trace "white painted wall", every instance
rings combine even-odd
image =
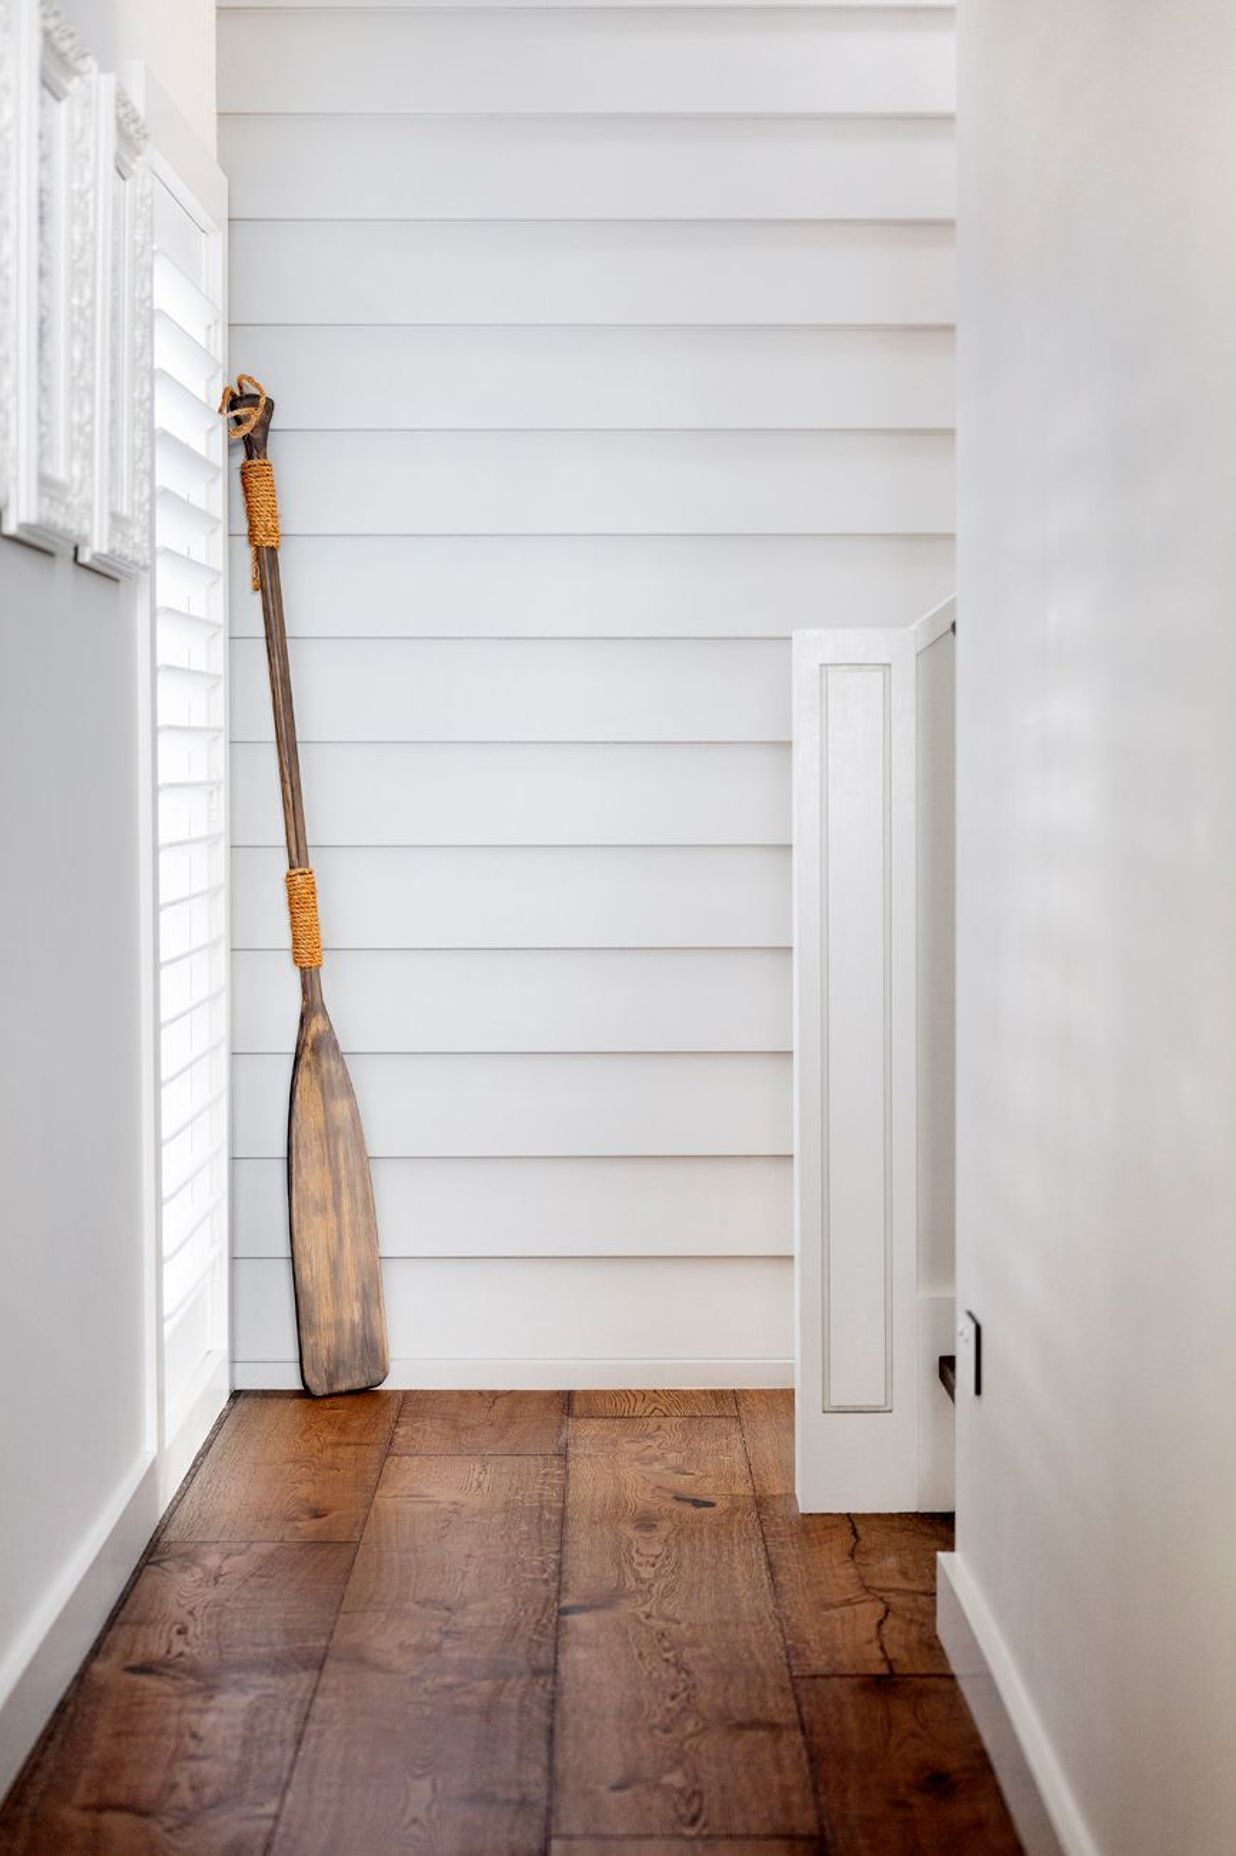
[[[984,1322],[985,1392],[958,1407],[959,1574],[990,1665],[997,1670],[1068,1850],[1114,1856],[1225,1856],[1236,1844],[1236,1659],[1235,1339],[1236,1275],[1236,733],[1236,525],[1236,227],[1229,197],[1236,152],[1236,14],[1224,0],[1129,6],[1126,0],[972,0],[962,14],[961,532],[959,674],[959,1296]]]
[[[0,1791],[6,1785],[127,1576],[157,1512],[157,1481],[148,1468],[153,1442],[151,1266],[142,1090],[143,991],[151,979],[141,960],[140,718],[140,591],[10,542],[0,544],[0,867],[4,873],[5,958],[0,983],[0,1171],[6,1200],[0,1223],[4,1291],[0,1298],[0,1486],[5,1492],[0,1544]],[[104,65],[144,58],[164,94],[213,141],[212,7],[203,0],[114,4],[80,0],[66,8]]]
[[[0,1226],[6,1288],[0,1300],[0,1484],[6,1492],[0,1584],[0,1701],[6,1701],[68,1592],[77,1551],[142,1467],[151,1447],[145,1203],[143,1189],[139,919],[137,640],[131,598],[113,582],[19,545],[0,545],[0,846],[5,873],[6,956],[0,988],[5,1054],[0,1069],[0,1167],[7,1205]],[[54,1678],[0,1713],[0,1788],[14,1770],[57,1691]]]
[[[396,1381],[785,1380],[791,1367],[789,634],[795,626],[908,624],[951,589],[952,18],[948,9],[238,7],[220,13],[221,151],[232,185],[232,358],[274,393],[287,593],[309,815],[329,947],[326,989],[354,1069],[375,1161]],[[298,993],[285,954],[279,813],[258,614],[238,541],[233,574],[237,1369],[241,1383],[291,1383],[296,1369],[279,1154]]]
[[[215,89],[215,8],[208,0],[57,0],[103,68],[116,71],[140,62],[182,118],[189,133],[207,152],[214,152],[216,140]]]

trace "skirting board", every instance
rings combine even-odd
[[[658,1360],[640,1359],[395,1359],[384,1385],[389,1389],[508,1390],[658,1388],[777,1388],[793,1386],[793,1361],[789,1359]],[[293,1363],[237,1361],[232,1371],[235,1390],[296,1389],[300,1384],[299,1372]]]
[[[159,1513],[163,1514],[172,1500],[228,1401],[230,1393],[230,1359],[221,1349],[207,1355],[181,1409],[181,1414],[175,1431],[164,1443],[159,1466]]]
[[[153,1456],[143,1456],[131,1469],[63,1572],[32,1614],[0,1673],[0,1797],[9,1787],[103,1625],[144,1550],[159,1520],[158,1476]]]
[[[949,1661],[964,1693],[1028,1856],[1103,1856],[1084,1820],[1074,1794],[995,1619],[959,1553],[938,1555],[937,1629]]]

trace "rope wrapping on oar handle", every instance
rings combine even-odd
[[[252,458],[241,462],[240,473],[248,524],[248,537],[251,553],[251,586],[254,591],[260,590],[257,549],[264,547],[278,549],[281,537],[273,463],[267,458]]]
[[[273,463],[265,456],[244,459],[239,470],[246,509],[251,560],[251,585],[254,592],[260,589],[257,549],[265,547],[279,549],[281,537]],[[268,397],[260,382],[251,376],[240,374],[235,386],[225,384],[218,409],[227,422],[230,440],[243,439],[255,430],[268,404]],[[236,399],[246,397],[256,397],[256,405],[235,407]]]
[[[291,933],[293,962],[298,969],[319,968],[323,965],[323,953],[318,910],[315,874],[312,868],[290,868],[285,875]]]

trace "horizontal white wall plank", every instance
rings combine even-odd
[[[535,848],[377,848],[357,846],[320,849],[315,856],[323,933],[328,948],[561,948],[788,947],[790,942],[789,852],[782,848],[750,847]],[[283,849],[237,849],[233,852],[232,937],[236,949],[288,950]]]
[[[786,1158],[380,1159],[372,1163],[382,1254],[409,1257],[783,1255],[792,1254],[791,1162]],[[238,1258],[288,1255],[286,1175],[280,1159],[252,1159],[233,1163],[233,1251]]]
[[[350,1064],[371,1155],[377,1157],[780,1155],[790,1153],[790,1059],[772,1054],[700,1055],[361,1055]],[[241,1158],[279,1157],[284,1151],[291,1061],[285,1056],[249,1055],[234,1059],[234,1153]]]
[[[301,756],[312,845],[788,844],[789,840],[789,750],[771,746],[419,746],[406,744],[308,745]],[[276,845],[284,841],[274,747],[239,744],[232,749],[232,839],[238,845]]]
[[[432,951],[366,950],[332,954],[326,974],[329,1007],[342,1047],[349,1052],[687,1052],[788,1051],[792,1040],[789,954],[780,950]],[[233,957],[232,1045],[236,1053],[293,1052],[299,1019],[300,987],[288,953],[236,952]]]
[[[501,1360],[617,1358],[646,1359],[785,1359],[790,1348],[791,1275],[788,1258],[528,1259],[517,1260],[386,1260],[383,1273],[391,1354],[400,1361],[450,1358],[481,1363],[490,1371]],[[282,1362],[296,1359],[290,1261],[256,1258],[235,1264],[236,1356],[239,1362]]]
[[[949,219],[955,202],[952,122],[904,118],[629,118],[615,117],[441,118],[305,115],[224,117],[220,124],[220,162],[229,176],[232,218],[480,218]]]
[[[953,446],[949,436],[925,433],[820,432],[468,432],[292,432],[272,440],[282,522],[287,533],[465,534],[902,533],[949,533],[953,526]],[[237,474],[232,473],[232,532],[245,529]]]
[[[231,313],[234,324],[581,325],[948,325],[954,320],[954,234],[949,225],[904,223],[681,223],[376,221],[290,220],[234,223],[231,233]],[[232,351],[239,367],[249,366],[242,339],[234,333]]]
[[[410,8],[397,13],[308,11],[296,22],[294,56],[288,57],[288,25],[277,13],[227,13],[219,21],[218,99],[220,112],[622,113],[775,112],[916,113],[951,112],[955,101],[952,19],[919,9],[876,16],[833,9],[776,11],[732,6],[711,8],[551,9],[521,12]]]
[[[279,430],[561,429],[948,428],[954,417],[953,343],[950,331],[833,329],[474,328],[233,326],[231,349],[260,380],[277,381]]]
[[[789,741],[789,644],[749,641],[424,641],[413,639],[301,640],[290,647],[300,741],[602,742]],[[274,739],[264,644],[256,639],[233,640],[230,665],[232,738],[237,742]]]
[[[424,0],[424,4],[488,11],[503,7],[541,9],[548,7],[599,6],[607,9],[616,6],[644,7],[658,5],[677,7],[690,4],[710,8],[726,4],[726,0]],[[284,9],[302,12],[318,8],[402,11],[419,0],[216,0],[220,10]],[[799,5],[813,10],[821,6],[828,10],[869,11],[874,15],[887,8],[899,11],[923,9],[952,17],[955,9],[936,0],[745,0],[745,4],[781,8],[786,5]]]
[[[951,537],[791,536],[631,537],[364,537],[332,535],[286,537],[280,555],[288,627],[292,636],[762,636],[787,638],[793,630],[826,624],[900,626],[937,605],[955,583]],[[236,537],[231,546],[231,624],[236,635],[261,636],[261,604],[250,588],[250,550]]]

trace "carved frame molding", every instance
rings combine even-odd
[[[103,74],[53,0],[0,0],[0,532],[51,550],[73,551],[90,564],[116,574],[139,574],[149,561],[151,432],[151,191],[146,132],[138,113],[113,77]]]
[[[134,576],[148,568],[150,556],[152,321],[152,190],[147,131],[139,114],[115,78],[104,73],[96,79],[96,276],[94,314],[94,471],[90,538],[77,552],[82,562],[118,576]]]

